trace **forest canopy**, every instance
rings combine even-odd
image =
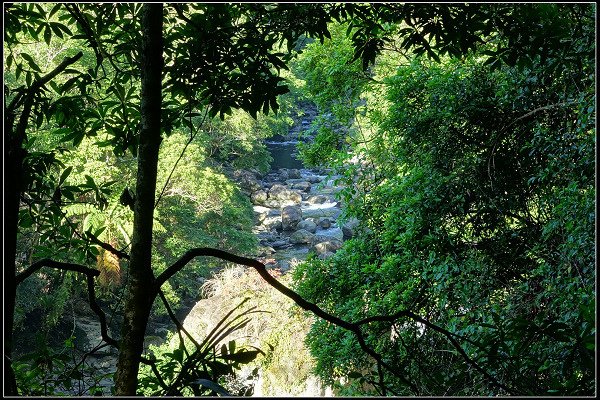
[[[595,394],[595,223],[596,173],[595,7],[593,3],[464,4],[192,3],[163,4],[113,3],[13,3],[4,5],[4,280],[4,393],[12,395],[74,394],[88,372],[95,383],[84,393],[102,393],[100,382],[111,381],[115,394],[211,395],[227,393],[226,376],[261,357],[263,350],[220,344],[220,334],[238,329],[256,312],[234,308],[203,343],[189,342],[173,311],[202,296],[199,284],[228,263],[245,264],[304,311],[307,345],[314,360],[313,372],[340,395],[454,396],[543,395],[586,396]],[[314,107],[317,115],[301,134],[299,149],[304,165],[326,171],[343,187],[338,199],[344,220],[355,224],[351,237],[330,257],[308,256],[282,285],[259,261],[252,200],[239,176],[267,174],[271,159],[264,140],[288,134],[303,107]],[[116,374],[106,377],[80,367],[85,362],[72,356],[74,345],[67,313],[81,303],[103,324],[101,346],[113,348],[118,358]],[[150,359],[142,351],[149,322],[161,318],[174,323],[181,342],[180,348]]]

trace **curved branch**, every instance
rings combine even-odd
[[[72,263],[60,262],[49,259],[42,259],[32,264],[26,269],[20,273],[16,275],[16,285],[18,285],[31,275],[45,266],[48,267],[61,270],[66,270],[78,272],[90,276],[94,277],[99,275],[101,271],[94,269],[78,264]]]
[[[363,350],[377,361],[377,363],[407,384],[418,394],[418,389],[406,378],[388,364],[384,362],[381,356],[367,345],[365,341],[359,325],[348,322],[328,313],[315,304],[306,300],[294,291],[279,282],[279,281],[269,274],[264,264],[254,259],[238,256],[221,250],[210,248],[196,248],[188,251],[178,260],[155,279],[156,290],[158,290],[162,284],[189,263],[193,258],[201,256],[209,256],[218,258],[238,264],[245,265],[254,268],[265,281],[281,293],[293,300],[296,304],[305,310],[310,311],[322,319],[354,333],[357,337],[360,345]]]
[[[514,390],[501,383],[469,357],[455,338],[455,334],[424,319],[411,311],[405,310],[396,313],[390,316],[375,316],[363,319],[354,323],[343,320],[323,310],[317,305],[306,300],[297,293],[279,282],[279,281],[269,274],[264,264],[254,259],[235,255],[226,251],[210,248],[195,248],[189,250],[178,260],[159,275],[155,281],[155,290],[159,290],[166,281],[190,262],[194,257],[205,256],[215,257],[227,261],[248,266],[254,268],[265,281],[281,293],[293,300],[298,306],[335,325],[353,332],[357,338],[361,349],[367,353],[389,372],[411,387],[415,393],[419,393],[417,387],[383,360],[381,355],[367,345],[361,330],[362,325],[375,321],[384,321],[393,322],[401,317],[407,317],[422,324],[435,331],[444,335],[457,350],[467,363],[471,365],[495,386],[504,390],[510,394],[514,394]]]
[[[34,263],[25,270],[17,275],[15,279],[17,286],[34,273],[44,267],[48,267],[60,270],[64,270],[78,272],[86,275],[90,307],[98,317],[101,327],[101,335],[103,340],[110,345],[117,347],[119,346],[118,341],[108,336],[107,324],[105,314],[96,302],[94,278],[100,274],[99,270],[94,269],[78,264],[55,261],[50,259],[43,259]]]

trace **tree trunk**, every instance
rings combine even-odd
[[[158,158],[161,139],[161,92],[163,59],[162,54],[162,4],[151,3],[143,5],[141,21],[143,33],[141,56],[141,130],[138,151],[138,165],[134,214],[134,222],[129,275],[119,356],[115,378],[116,396],[136,395],[138,369],[143,348],[144,336],[152,304],[155,297],[154,278],[151,266],[152,232]]]
[[[5,136],[6,144],[4,152],[5,176],[10,183],[5,185],[4,198],[4,271],[3,277],[4,299],[4,373],[5,395],[17,395],[17,386],[12,365],[13,333],[16,296],[16,255],[20,198],[22,190],[23,161],[26,153],[22,147],[24,135],[19,134],[23,121],[20,121],[15,134],[14,129],[14,114],[10,111],[5,109]],[[31,101],[25,104],[22,116],[26,120],[31,109]]]

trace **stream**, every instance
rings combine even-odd
[[[335,200],[335,195],[341,188],[334,185],[334,179],[319,171],[305,168],[295,156],[298,130],[310,124],[306,119],[295,125],[287,137],[265,142],[273,158],[271,171],[262,177],[247,171],[236,171],[233,178],[252,201],[255,219],[253,231],[260,243],[258,259],[271,269],[279,269],[283,275],[296,264],[304,260],[310,251],[315,251],[320,259],[329,257],[342,246],[342,241],[352,236],[355,222],[351,221],[343,226],[337,220],[341,213],[340,204]],[[112,384],[112,374],[116,369],[116,351],[109,346],[87,358],[86,364],[98,370],[96,375],[105,374],[105,377],[97,382],[103,389],[105,395],[109,395]],[[88,351],[101,343],[100,328],[97,320],[92,314],[76,318],[76,328],[79,338],[77,347],[84,351]],[[148,325],[145,347],[162,343],[173,325],[169,321],[165,323],[153,323]],[[203,300],[198,300],[186,305],[187,312],[182,309],[178,316],[183,323]],[[317,396],[325,394],[321,388],[304,393],[308,396]],[[86,386],[93,382],[86,379]],[[261,395],[258,390],[255,395]]]

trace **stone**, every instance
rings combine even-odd
[[[350,239],[356,235],[356,229],[358,228],[359,224],[359,220],[355,218],[351,218],[343,224],[342,227],[343,236],[344,240]]]
[[[292,188],[295,189],[299,190],[303,192],[309,192],[311,188],[311,184],[309,182],[305,181],[300,181],[302,182],[299,182],[292,184]]]
[[[263,190],[259,190],[254,192],[251,194],[251,202],[256,205],[264,205],[266,202],[268,197],[267,193]]]
[[[239,182],[241,188],[249,192],[253,192],[258,190],[261,188],[261,184],[253,173],[249,171],[242,170],[238,170],[233,173],[234,179]]]
[[[300,229],[292,234],[290,237],[290,243],[295,244],[308,244],[312,243],[314,236],[313,234],[303,229]]]
[[[270,216],[272,217],[267,217],[262,221],[261,225],[265,230],[269,231],[276,230],[280,230],[284,227],[282,227],[282,222],[279,216]]]
[[[280,168],[277,172],[277,180],[282,181],[289,179],[289,175],[288,170],[284,168]]]
[[[296,229],[298,224],[302,221],[302,209],[298,206],[286,206],[282,209],[281,218],[281,222],[283,230],[290,231]]]
[[[317,218],[326,217],[332,219],[337,219],[341,213],[341,211],[339,208],[331,207],[325,208],[308,208],[304,210],[304,215],[307,219],[308,217]]]
[[[278,240],[271,243],[271,245],[274,249],[278,249],[286,247],[289,245],[289,239],[287,240]]]
[[[326,229],[330,228],[332,224],[329,218],[320,218],[318,224],[321,228]]]
[[[297,169],[289,169],[288,172],[288,178],[291,179],[299,179],[303,176],[301,176],[301,172]]]
[[[312,249],[314,251],[319,255],[328,252],[334,253],[342,247],[342,242],[336,239],[332,239],[327,241],[326,241],[315,244]]]
[[[267,218],[268,214],[265,212],[260,212],[254,211],[254,217],[258,224],[260,224]]]
[[[343,241],[343,234],[340,228],[333,228],[331,229],[318,231],[315,236],[315,239],[313,243],[326,242],[326,241],[335,240]]]
[[[315,196],[310,196],[307,200],[308,203],[313,204],[322,204],[328,201],[328,197],[323,195],[313,195]]]
[[[312,221],[308,219],[306,219],[298,223],[297,228],[299,229],[303,229],[311,233],[315,233],[317,228],[316,224]]]
[[[289,189],[285,186],[281,184],[275,184],[269,189],[268,196],[269,200],[286,201],[290,201],[297,204],[300,204],[302,200],[302,196],[299,193]]]

